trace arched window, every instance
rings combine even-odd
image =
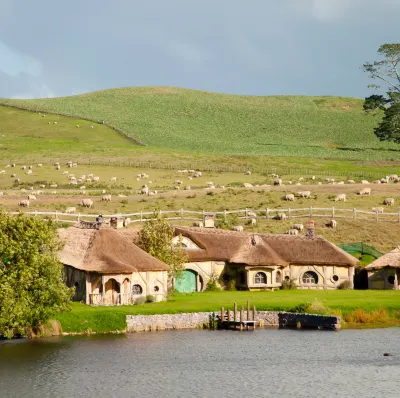
[[[75,288],[78,289],[79,289],[79,282],[76,281],[74,284]]]
[[[141,295],[143,292],[143,290],[141,286],[137,284],[136,284],[132,286],[132,295]]]
[[[282,283],[282,275],[281,271],[277,271],[276,274],[276,283]]]
[[[255,275],[254,280],[255,284],[266,284],[267,282],[267,277],[265,273],[263,272],[257,272]]]
[[[308,271],[304,273],[302,277],[302,282],[305,284],[317,284],[318,282],[318,276],[315,272],[311,271]]]
[[[388,283],[390,284],[394,284],[395,280],[395,279],[394,275],[389,275],[388,278]]]

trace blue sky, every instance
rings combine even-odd
[[[400,42],[400,0],[130,0],[73,0],[65,1],[43,0],[0,0],[0,96],[20,98],[63,96],[116,87],[153,85],[174,86],[228,93],[256,95],[337,95],[363,97],[371,93],[366,87],[369,82],[359,67],[364,61],[376,59],[376,51],[382,43]]]

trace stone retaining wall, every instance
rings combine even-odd
[[[163,330],[182,329],[208,328],[212,320],[219,316],[219,313],[209,312],[201,312],[197,313],[166,314],[152,315],[128,315],[126,318],[128,332],[151,331]],[[291,328],[295,327],[310,328],[335,329],[340,329],[341,317],[310,314],[297,314],[284,312],[264,311],[256,311],[256,320],[261,321],[264,327],[270,327]],[[239,322],[239,312],[236,319]],[[233,314],[231,311],[231,316],[233,319]]]

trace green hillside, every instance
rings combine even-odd
[[[300,156],[326,158],[339,158],[373,160],[395,160],[400,158],[396,145],[379,142],[373,133],[373,128],[378,121],[377,117],[363,115],[362,101],[358,99],[339,97],[320,97],[280,96],[266,97],[225,95],[184,89],[161,87],[143,87],[114,89],[69,97],[33,100],[16,100],[0,99],[0,104],[17,106],[29,110],[53,113],[87,119],[97,122],[105,121],[107,125],[118,129],[147,146],[180,151],[222,154],[270,155],[277,156]]]

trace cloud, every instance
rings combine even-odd
[[[8,47],[2,42],[0,40],[0,71],[8,75],[15,77],[22,73],[37,77],[41,74],[42,68],[41,64],[37,60],[32,57],[28,55],[22,54]]]

